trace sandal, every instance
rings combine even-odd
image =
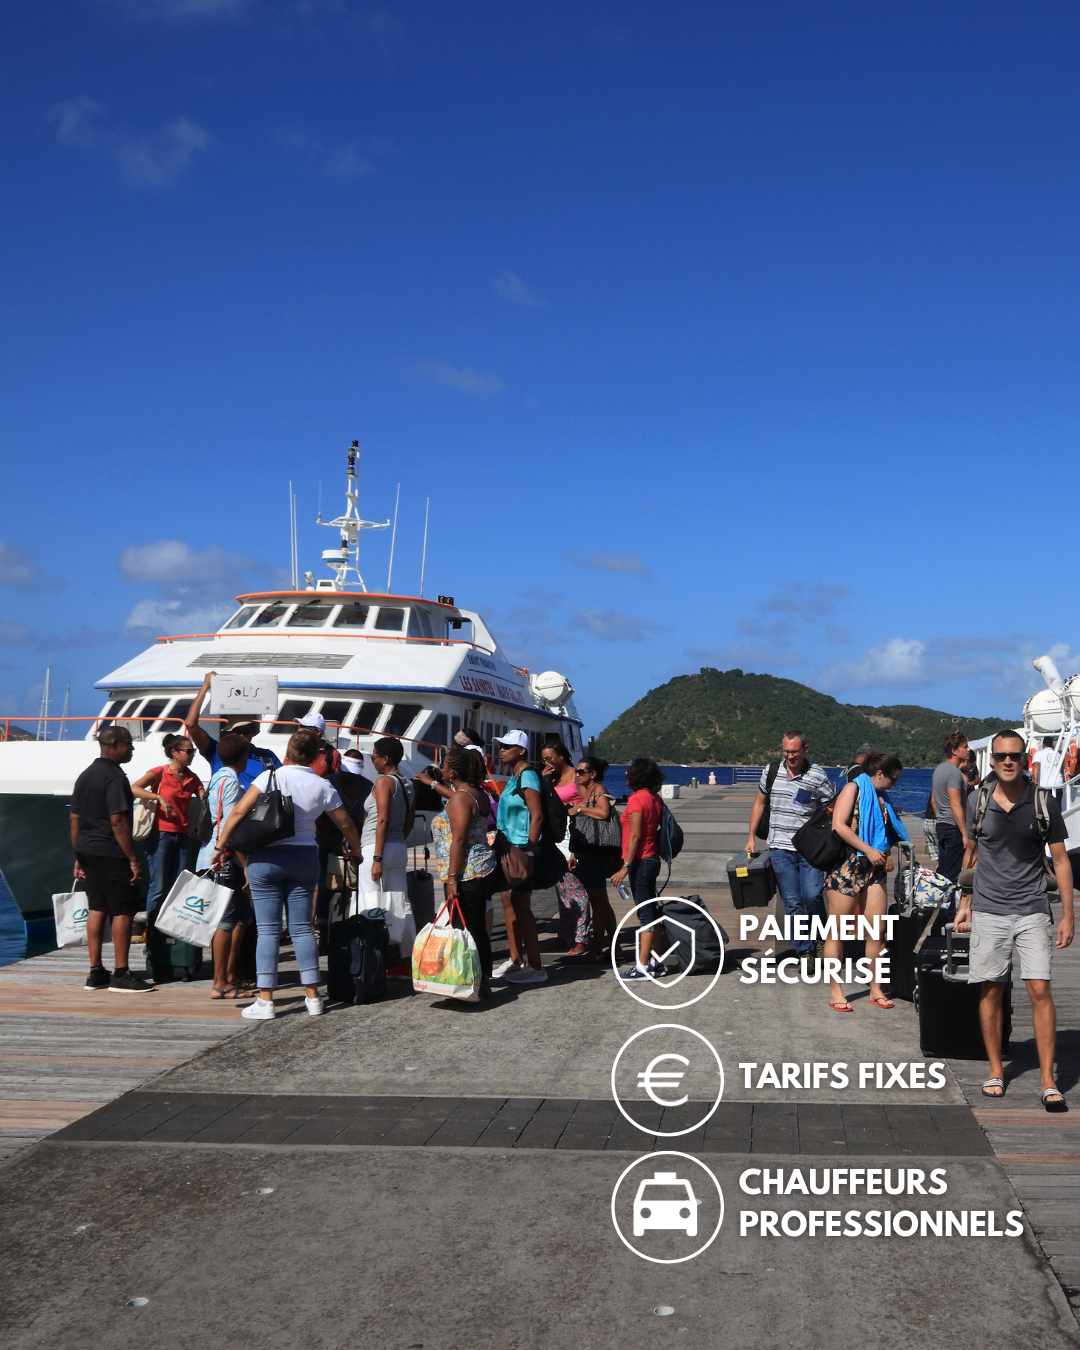
[[[894,1008],[895,1004],[890,1000],[882,996],[877,997],[872,997],[867,1000],[869,1004],[885,1010]]]
[[[1069,1108],[1061,1092],[1055,1087],[1044,1089],[1041,1095],[1041,1099],[1046,1111],[1052,1113],[1061,1113],[1068,1112]],[[1057,1100],[1048,1100],[1055,1097]]]
[[[839,1013],[850,1013],[854,1011],[853,1007],[846,1001],[842,1003],[838,1003],[830,1002],[828,1006],[835,1011]]]
[[[213,987],[212,989],[211,998],[215,1000],[235,999],[240,996],[239,986],[227,986],[223,988]]]
[[[1005,1095],[1005,1084],[1003,1078],[999,1077],[990,1077],[982,1084],[981,1091],[983,1095],[993,1099],[999,1099]],[[995,1087],[1001,1090],[995,1092],[987,1090]]]

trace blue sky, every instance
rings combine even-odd
[[[298,490],[302,569],[330,537],[313,525],[318,499],[337,510],[347,443],[361,440],[363,510],[385,520],[403,484],[395,589],[416,589],[425,497],[433,512],[426,588],[483,610],[516,658],[569,673],[592,732],[659,682],[704,664],[783,674],[857,703],[918,702],[960,713],[1011,716],[1038,682],[1029,658],[1052,648],[1066,675],[1080,666],[1075,581],[1080,262],[1077,50],[1080,12],[1070,4],[690,3],[356,3],[346,0],[40,0],[0,16],[1,239],[0,430],[6,485],[0,501],[0,714],[36,713],[46,662],[77,713],[97,710],[93,681],[162,632],[200,631],[228,611],[236,591],[274,584],[288,560],[287,481]],[[372,586],[384,585],[388,539],[376,536],[366,552]]]

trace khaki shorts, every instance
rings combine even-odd
[[[1014,944],[1019,957],[1021,979],[1050,981],[1054,938],[1054,923],[1048,914],[1006,915],[973,911],[971,917],[969,983],[977,983],[987,981],[1002,982],[1007,979]]]

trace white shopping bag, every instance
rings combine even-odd
[[[434,923],[425,926],[417,936],[412,949],[413,988],[417,991],[469,1002],[478,1001],[482,972],[478,950],[474,939],[468,930],[458,901],[454,900],[442,908]]]
[[[198,875],[183,870],[155,916],[155,927],[170,936],[199,947],[211,946],[214,932],[234,894],[231,888],[217,884],[209,875]]]
[[[89,913],[86,891],[75,891],[70,893],[59,893],[52,896],[54,911],[57,944],[59,948],[87,945],[86,927]]]

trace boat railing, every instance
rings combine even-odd
[[[470,647],[488,656],[494,656],[494,651],[468,639],[432,638],[398,634],[353,633],[343,630],[316,629],[300,631],[267,628],[256,630],[239,629],[222,632],[159,636],[154,640],[159,643],[212,639],[224,637],[245,639],[255,637],[282,639],[289,638],[348,638],[367,641],[379,640],[395,642],[445,646],[460,645]]]

